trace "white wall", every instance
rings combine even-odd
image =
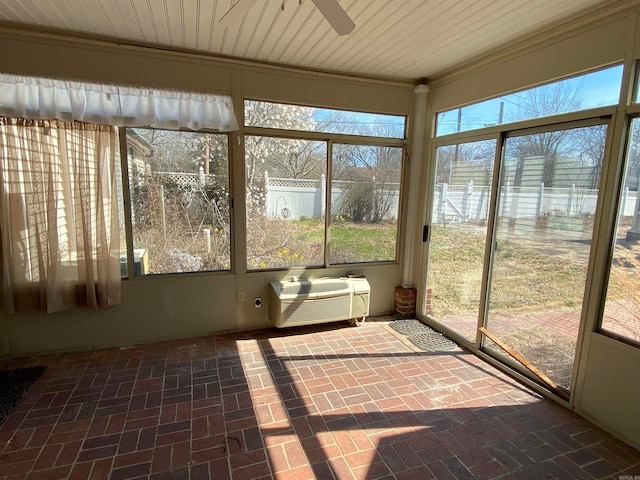
[[[545,43],[516,45],[512,48],[501,51],[481,65],[470,64],[456,72],[450,73],[433,80],[430,84],[433,109],[438,112],[486,99],[569,75],[623,61],[627,50],[633,38],[634,16],[626,10],[593,24],[583,25],[574,30],[559,29],[545,33]]]
[[[234,234],[233,272],[188,274],[139,278],[123,282],[122,305],[99,311],[83,309],[49,315],[41,313],[24,313],[0,317],[0,355],[18,355],[41,352],[78,350],[143,343],[168,339],[200,336],[224,331],[269,327],[266,308],[254,309],[253,297],[266,297],[265,283],[294,275],[303,277],[340,275],[350,271],[367,275],[372,287],[371,314],[391,313],[393,306],[393,292],[401,277],[401,257],[397,263],[324,269],[301,269],[277,272],[249,272],[245,271],[244,156],[242,131],[233,133],[231,141],[233,195],[235,206],[232,219]],[[408,84],[380,82],[282,69],[239,61],[224,61],[200,55],[184,54],[91,41],[0,27],[0,72],[65,78],[204,92],[232,94],[238,119],[241,124],[243,99],[248,98],[411,116],[413,105],[413,87]],[[237,302],[239,292],[245,292],[246,302]]]
[[[580,413],[611,429],[630,443],[640,446],[640,383],[637,379],[640,365],[640,349],[633,347],[599,334],[593,333],[588,336],[588,353],[581,392]]]

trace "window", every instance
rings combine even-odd
[[[612,67],[511,94],[437,114],[436,136],[440,136],[479,129],[500,124],[505,124],[594,108],[618,104],[622,79],[623,65],[617,65]]]
[[[308,265],[315,266],[324,265],[324,252],[326,172],[326,142],[297,139],[276,138],[256,136],[247,136],[245,145],[247,208],[247,252],[248,269],[283,268]]]
[[[398,218],[400,199],[400,186],[403,148],[396,147],[364,145],[334,144],[332,159],[330,263],[335,264],[380,261],[391,261],[395,259]]]
[[[632,121],[626,156],[626,168],[624,184],[619,201],[617,226],[614,238],[613,254],[602,322],[602,330],[633,341],[640,344],[640,275],[637,270],[640,265],[640,201],[638,197],[640,173],[640,125],[637,118]]]
[[[245,155],[247,206],[247,268],[251,270],[386,261],[396,261],[398,219],[400,210],[400,189],[403,152],[402,139],[405,128],[405,117],[331,110],[255,101],[245,101],[245,118],[248,126],[245,141]],[[326,133],[326,138],[321,139],[305,137],[304,131]],[[250,126],[270,129],[267,137],[262,130]],[[330,204],[329,219],[325,212]],[[329,177],[329,155],[331,172]]]
[[[184,129],[224,132],[238,129],[230,96],[18,76],[0,73],[0,114],[5,126],[1,132],[14,146],[3,151],[0,178],[3,187],[0,208],[11,209],[2,218],[14,217],[1,228],[2,234],[18,240],[21,257],[16,273],[7,282],[25,280],[55,286],[45,294],[54,299],[62,294],[57,282],[69,280],[69,286],[79,291],[86,288],[87,303],[109,305],[119,302],[120,276],[230,269],[230,234],[228,152],[227,135],[178,131]],[[127,248],[125,221],[131,215],[133,249]],[[93,288],[87,280],[96,277],[101,299],[89,301]],[[128,167],[124,176],[120,162],[115,161],[121,151],[126,157]],[[130,195],[125,209],[123,179]],[[48,312],[61,306],[47,299]],[[99,281],[115,276],[117,281],[106,285]],[[11,249],[7,247],[2,252],[5,261]],[[115,125],[130,127],[116,130]],[[34,232],[24,232],[35,226]]]
[[[230,253],[230,220],[228,154],[228,137],[223,134],[216,134],[136,128],[127,128],[126,133],[129,192],[131,201],[132,229],[134,260],[134,275],[222,270],[229,270],[231,266]]]
[[[569,391],[580,322],[594,227],[594,218],[600,193],[599,188],[607,129],[605,122],[582,126],[570,125],[565,128],[556,125],[535,133],[509,135],[504,142],[500,181],[497,193],[497,213],[488,289],[489,302],[485,327],[495,339],[501,339],[560,387]],[[501,358],[509,357],[497,343],[488,339],[485,345],[489,351]]]
[[[478,316],[480,308],[483,271],[486,253],[487,224],[489,216],[496,141],[492,139],[437,147],[436,155],[435,183],[433,193],[427,284],[428,298],[426,313],[469,340],[475,342]]]
[[[405,137],[405,118],[400,116],[338,110],[250,100],[245,100],[245,126],[312,132],[345,134],[363,136],[401,139]]]

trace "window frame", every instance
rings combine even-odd
[[[399,263],[400,244],[402,239],[401,230],[401,223],[403,208],[403,200],[405,169],[405,161],[407,153],[405,146],[382,144],[373,145],[370,143],[350,143],[333,140],[331,140],[327,152],[329,166],[327,176],[326,193],[327,203],[325,208],[328,213],[326,216],[325,253],[325,264],[327,267],[370,264],[384,264]],[[400,182],[398,194],[398,207],[396,225],[396,241],[394,258],[390,260],[376,260],[361,262],[331,263],[331,242],[330,229],[333,222],[332,206],[331,199],[333,191],[333,173],[332,169],[333,161],[333,148],[335,144],[342,145],[369,146],[380,148],[400,148]]]
[[[627,179],[628,155],[631,141],[633,124],[634,120],[638,122],[638,128],[640,128],[640,104],[635,103],[627,108],[627,114],[625,118],[624,133],[624,145],[620,156],[621,160],[620,171],[617,181],[614,205],[615,206],[613,223],[606,258],[606,269],[601,289],[602,293],[601,301],[599,306],[595,332],[602,335],[624,344],[640,349],[640,341],[606,328],[604,324],[605,316],[605,312],[610,284],[612,264],[615,253],[616,238],[618,231],[618,227],[621,217],[620,213],[620,208],[623,197],[623,192]],[[640,70],[636,73],[634,82],[637,86],[634,87],[634,92],[637,92],[639,98],[635,98],[634,102],[640,101]],[[637,194],[640,195],[640,185],[637,190]]]
[[[599,67],[550,80],[545,82],[524,87],[479,100],[448,108],[448,109],[435,112],[432,117],[432,124],[431,137],[436,141],[464,134],[480,132],[484,133],[491,132],[512,131],[520,129],[522,125],[536,124],[543,125],[549,125],[566,121],[577,120],[599,115],[598,111],[605,111],[605,115],[618,107],[618,101],[609,105],[592,107],[548,116],[543,116],[512,122],[505,122],[467,130],[438,135],[439,116],[444,113],[455,112],[462,109],[505,97],[514,94],[519,94],[575,79],[616,67],[621,67],[620,89],[618,93],[618,99],[624,87],[625,64],[620,61]],[[640,90],[638,96],[640,97]]]
[[[405,118],[404,133],[404,138],[382,137],[373,137],[349,134],[317,132],[250,126],[243,125],[242,130],[243,137],[256,136],[297,140],[319,141],[327,143],[326,156],[325,213],[323,265],[307,265],[267,268],[250,268],[247,261],[245,266],[246,272],[268,272],[307,269],[324,269],[334,267],[342,267],[399,264],[400,260],[400,254],[404,233],[402,226],[405,199],[404,198],[406,185],[407,131],[409,127],[409,119],[407,115],[394,115]],[[395,253],[393,260],[350,263],[330,263],[331,200],[333,144],[340,144],[385,147],[400,147],[402,159],[401,163],[399,201],[397,219]],[[245,100],[264,102],[315,108],[313,105],[303,105],[252,98],[243,98],[243,119],[244,115]],[[349,110],[343,110],[347,112],[383,114],[379,112],[368,112]],[[243,169],[246,164],[246,151],[243,160]],[[243,138],[243,147],[246,148],[246,143]]]
[[[627,176],[627,155],[631,139],[633,122],[635,118],[640,123],[640,58],[634,57],[625,60],[620,98],[619,102],[614,113],[615,136],[612,128],[611,137],[607,139],[609,152],[610,176],[614,179],[608,182],[613,190],[613,195],[611,223],[599,225],[604,234],[608,235],[606,245],[602,249],[602,260],[598,263],[596,270],[599,275],[595,280],[601,283],[597,286],[592,287],[589,292],[597,298],[592,309],[595,316],[595,322],[589,326],[592,332],[632,348],[640,349],[640,342],[619,333],[603,328],[603,323],[610,281],[612,264],[615,253],[615,240],[617,233],[620,216],[620,204],[622,200]]]
[[[407,140],[409,124],[408,119],[408,115],[393,113],[384,113],[376,111],[358,110],[351,110],[343,108],[334,108],[325,106],[305,104],[290,102],[279,102],[271,100],[267,100],[254,97],[244,97],[242,102],[243,112],[243,128],[246,132],[249,129],[260,129],[280,131],[293,132],[304,134],[318,134],[323,136],[330,135],[336,135],[353,137],[358,138],[364,138],[392,140]],[[362,135],[333,132],[326,132],[307,130],[288,129],[273,127],[264,127],[246,124],[246,118],[244,114],[246,106],[246,102],[259,102],[277,105],[282,105],[295,107],[312,108],[316,108],[320,110],[324,110],[349,113],[377,115],[383,115],[393,117],[404,118],[404,128],[402,133],[402,137],[386,137]]]
[[[117,127],[122,181],[123,207],[127,257],[127,276],[122,276],[120,280],[135,281],[142,279],[165,278],[177,275],[183,277],[209,275],[228,275],[235,274],[237,270],[234,253],[234,240],[235,236],[234,227],[233,200],[234,196],[233,185],[233,174],[231,158],[232,138],[232,132],[222,132],[208,129],[204,129],[195,131],[187,129],[171,130],[153,127]],[[131,193],[129,177],[128,145],[126,134],[128,128],[135,129],[140,129],[190,133],[213,134],[227,137],[228,152],[227,159],[227,166],[229,182],[228,187],[229,206],[230,242],[229,252],[230,264],[229,269],[217,270],[205,270],[185,272],[167,272],[139,275],[135,275],[135,266]]]

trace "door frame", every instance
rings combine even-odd
[[[573,394],[576,390],[576,382],[585,335],[586,313],[588,309],[588,297],[594,265],[603,207],[603,197],[607,194],[606,181],[615,165],[603,164],[599,181],[599,191],[594,218],[594,225],[584,288],[579,329],[576,340],[576,350],[573,363],[569,402],[563,400],[534,378],[524,367],[514,360],[505,362],[490,354],[485,347],[486,338],[478,329],[487,325],[491,280],[496,242],[497,226],[497,213],[500,207],[499,190],[503,176],[504,150],[507,139],[526,135],[605,124],[607,128],[603,159],[609,158],[606,153],[610,152],[617,107],[612,106],[490,127],[481,131],[464,132],[430,139],[428,151],[430,158],[425,176],[426,185],[424,203],[424,226],[428,233],[423,240],[420,259],[422,266],[418,280],[418,296],[420,300],[416,314],[419,319],[453,339],[458,343],[500,369],[508,373],[540,393],[568,406],[573,405]],[[441,147],[484,140],[496,140],[485,246],[485,254],[475,342],[471,342],[439,321],[431,315],[425,313],[425,303],[429,265],[429,253],[433,223],[433,207],[435,200],[435,182],[437,166],[437,149]]]

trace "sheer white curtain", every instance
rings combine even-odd
[[[32,120],[0,117],[0,238],[2,286],[2,307],[7,314],[25,308],[39,307],[54,312],[82,305],[98,308],[120,303],[120,240],[115,150],[117,146],[115,127],[53,120]]]
[[[56,119],[66,121],[77,121],[122,126],[143,126],[167,129],[188,128],[194,130],[209,129],[223,132],[237,130],[238,126],[230,96],[99,84],[4,74],[0,74],[0,115],[33,119]]]
[[[141,126],[171,129],[230,131],[238,129],[231,96],[204,94],[0,74],[0,252],[3,310],[10,313],[28,306],[38,306],[52,312],[78,305],[103,307],[120,303],[120,240],[115,153],[116,149],[115,126]]]

